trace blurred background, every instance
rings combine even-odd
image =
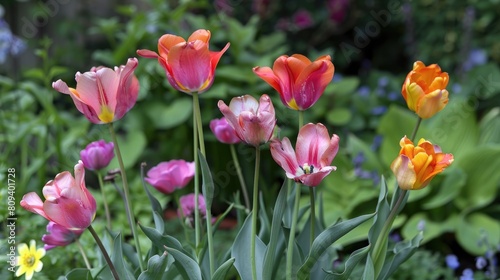
[[[407,109],[401,94],[401,86],[414,61],[421,59],[426,65],[436,63],[450,75],[450,103],[441,113],[422,123],[417,138],[423,137],[441,146],[444,152],[455,154],[455,162],[445,173],[435,178],[428,188],[411,193],[407,206],[396,222],[398,229],[392,234],[395,239],[412,238],[421,227],[425,227],[423,248],[402,267],[395,279],[451,279],[472,273],[476,279],[496,279],[500,246],[500,33],[500,0],[382,0],[275,1],[265,0],[178,0],[77,1],[61,0],[3,0],[0,4],[0,180],[6,181],[6,168],[17,168],[16,200],[29,191],[40,192],[43,185],[61,171],[72,170],[81,150],[91,141],[110,138],[106,126],[91,125],[75,108],[70,98],[52,89],[52,82],[60,79],[75,87],[74,73],[88,71],[92,66],[103,65],[109,67],[124,64],[129,57],[137,57],[136,49],[157,50],[157,39],[167,32],[187,38],[196,28],[211,30],[210,50],[219,51],[228,41],[232,44],[220,61],[212,88],[200,97],[207,144],[207,158],[217,186],[217,200],[213,210],[216,215],[224,211],[230,201],[234,201],[239,184],[232,167],[229,147],[216,141],[208,126],[210,119],[222,117],[216,105],[218,99],[227,102],[234,96],[270,94],[276,108],[280,136],[296,137],[296,114],[282,105],[276,92],[252,72],[253,66],[271,66],[279,55],[304,54],[312,60],[322,55],[330,55],[335,66],[335,76],[318,103],[305,113],[306,122],[321,122],[341,137],[341,149],[333,164],[339,168],[320,185],[324,223],[328,226],[340,218],[348,218],[374,211],[382,174],[393,192],[394,179],[388,167],[399,151],[399,140],[412,132],[417,117]],[[140,162],[147,162],[146,170],[162,161],[177,159],[192,160],[192,98],[171,88],[156,60],[140,58],[136,72],[141,88],[137,104],[124,118],[116,123],[134,198],[146,200],[140,177]],[[265,205],[272,205],[284,178],[283,172],[272,159],[264,145],[261,188]],[[47,222],[18,208],[17,215],[27,222],[23,226],[34,230],[20,234],[18,238],[39,240]],[[69,270],[64,254],[77,250],[69,247],[51,251],[51,270],[40,274],[50,279]],[[348,240],[342,240],[338,246],[340,260],[363,242],[370,224],[366,225]],[[252,181],[253,167],[252,149],[239,144],[240,161],[249,186]],[[136,204],[138,220],[148,223],[151,219],[149,205]],[[167,210],[173,207],[171,198],[155,192]],[[88,172],[87,185],[98,192],[96,176]],[[115,189],[109,186],[107,197],[119,201]],[[6,189],[0,188],[0,197],[6,202]],[[126,216],[122,213],[115,218],[125,224]],[[118,202],[111,207],[120,212],[123,206]],[[6,209],[1,208],[0,221],[7,216]],[[2,279],[11,275],[3,269]],[[72,264],[83,266],[78,259]]]

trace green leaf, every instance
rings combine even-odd
[[[334,108],[327,113],[326,118],[329,124],[341,126],[339,125],[345,125],[351,121],[352,117],[352,112],[347,108]]]
[[[464,171],[459,168],[450,169],[442,183],[438,186],[436,186],[439,190],[437,194],[433,195],[430,200],[423,204],[423,209],[430,209],[437,208],[441,206],[445,205],[453,200],[460,192],[462,188],[466,183],[467,175]],[[426,188],[429,189],[432,187],[432,181],[430,186]]]
[[[396,105],[391,105],[386,113],[381,118],[377,132],[379,134],[384,135],[384,137],[380,149],[381,158],[385,166],[390,166],[393,160],[398,156],[400,148],[399,142],[405,135],[410,136],[417,121],[417,115],[405,108],[400,107]],[[423,121],[417,133],[416,139],[423,137],[427,139],[431,134],[428,130],[425,121]]]
[[[252,279],[252,266],[250,257],[251,247],[251,224],[253,211],[246,219],[235,240],[231,249],[231,255],[235,260],[234,265],[238,272],[242,280],[248,280]],[[262,242],[258,236],[256,236],[255,245],[256,268],[257,272],[262,271],[263,261],[266,248],[266,245]],[[257,279],[262,280],[262,275],[259,273],[257,273]]]
[[[65,279],[68,280],[91,280],[95,279],[93,278],[90,270],[82,268],[77,268],[72,270],[67,274],[65,275]]]
[[[186,253],[183,248],[181,243],[178,240],[171,236],[166,235],[162,235],[159,231],[153,228],[147,227],[139,223],[139,225],[142,230],[151,241],[156,246],[162,251],[163,251],[165,247],[168,247],[176,249],[184,253]]]
[[[183,279],[198,280],[202,280],[202,276],[200,268],[197,262],[189,256],[182,252],[173,248],[166,247],[167,253],[172,255],[175,260],[174,264],[177,269],[180,273]]]
[[[325,251],[328,248],[337,240],[365,221],[373,217],[376,214],[367,214],[345,221],[336,224],[328,228],[319,235],[314,241],[308,256],[305,262],[300,268],[298,272],[298,279],[307,279],[310,272],[316,262]]]
[[[202,175],[202,192],[204,197],[207,210],[210,210],[212,206],[212,203],[214,195],[214,188],[215,188],[212,177],[211,172],[209,168],[205,158],[201,152],[202,151],[198,151],[198,155],[200,160],[200,164]]]
[[[497,107],[489,111],[481,120],[479,126],[480,133],[479,140],[479,144],[496,143],[500,143],[500,108]]]
[[[498,171],[500,168],[500,145],[488,145],[486,146],[478,147],[459,158],[457,156],[453,166],[455,164],[463,170],[467,175],[467,180],[466,184],[461,190],[460,195],[456,197],[455,204],[462,209],[475,209],[489,204],[495,199],[498,188],[498,183],[500,180],[500,172]]]
[[[227,273],[229,272],[235,260],[234,258],[231,258],[225,262],[215,271],[213,277],[212,275],[212,280],[225,280],[226,278]]]
[[[345,77],[340,80],[340,81],[329,84],[325,90],[325,94],[333,94],[336,96],[346,96],[352,93],[353,92],[359,87],[360,81],[358,77]]]
[[[269,244],[267,246],[263,260],[264,264],[264,268],[262,272],[262,279],[267,280],[271,280],[273,277],[273,272],[276,266],[274,262],[278,254],[283,252],[276,251],[281,230],[281,224],[286,204],[286,198],[287,190],[286,183],[287,181],[285,180],[278,195],[274,208],[271,228]]]
[[[383,268],[378,278],[378,279],[382,280],[387,279],[393,274],[400,265],[411,257],[415,253],[419,246],[423,238],[423,232],[419,232],[412,240],[408,241],[398,242],[395,246],[389,257],[387,258]]]
[[[117,272],[120,277],[120,279],[136,279],[125,262],[125,257],[124,259],[123,253],[122,242],[121,233],[119,233],[112,237],[114,237],[113,244],[114,244],[113,248],[113,252],[111,256],[111,260]]]
[[[457,240],[463,248],[471,254],[476,255],[483,255],[490,249],[489,246],[479,245],[481,241],[487,240],[487,244],[500,244],[500,225],[497,219],[494,219],[482,213],[474,213],[460,218],[458,224],[456,231]]]
[[[449,104],[440,112],[432,118],[432,122],[430,126],[431,132],[423,137],[432,141],[432,143],[440,146],[443,152],[448,153],[452,153],[457,160],[470,151],[477,149],[478,133],[478,128],[475,115],[475,110],[469,106],[466,100],[459,98],[455,98],[450,100]]]
[[[324,279],[328,279],[343,280],[348,280],[350,275],[354,269],[358,264],[361,261],[367,256],[370,250],[370,245],[367,246],[359,249],[353,252],[346,261],[345,264],[343,272],[341,273],[331,272],[332,276],[330,278],[330,276]]]
[[[167,254],[165,253],[160,256],[159,255],[155,255],[148,260],[148,262],[147,269],[143,272],[139,276],[138,280],[154,280],[161,279],[165,272],[168,262]]]
[[[428,242],[442,235],[443,233],[455,231],[458,217],[455,213],[448,214],[445,220],[435,221],[429,218],[425,212],[420,212],[410,217],[403,227],[401,231],[402,236],[406,239],[408,239],[418,234],[420,230],[419,230],[418,226],[420,222],[425,222],[424,232],[425,236],[425,241],[423,242]]]
[[[367,259],[364,272],[363,275],[363,280],[374,280],[375,278],[375,273],[374,264],[370,254],[367,254]]]
[[[156,102],[148,104],[148,109],[146,113],[151,120],[157,129],[167,129],[172,128],[186,122],[190,118],[192,114],[192,102],[190,98],[183,97],[177,98],[168,105],[164,103],[160,102]]]

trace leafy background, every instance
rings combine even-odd
[[[91,141],[109,138],[106,127],[91,124],[76,111],[70,99],[50,88],[53,80],[62,79],[72,86],[75,72],[83,72],[95,65],[120,65],[142,48],[155,50],[158,37],[167,32],[187,37],[193,30],[203,28],[212,31],[211,50],[220,50],[227,41],[232,45],[220,61],[213,87],[201,96],[202,117],[205,129],[208,162],[215,180],[217,196],[212,209],[215,215],[223,213],[239,188],[237,178],[228,163],[231,159],[226,145],[217,142],[208,128],[210,119],[222,117],[216,106],[218,99],[227,102],[235,95],[268,93],[274,100],[281,137],[295,135],[295,114],[280,103],[276,92],[251,72],[254,66],[269,66],[282,54],[302,53],[313,59],[324,54],[331,55],[336,68],[334,79],[318,103],[306,113],[306,122],[321,122],[341,137],[341,149],[333,164],[339,168],[321,184],[324,223],[328,226],[340,218],[350,218],[370,212],[376,207],[380,175],[388,178],[389,191],[393,191],[394,180],[388,167],[398,152],[398,142],[404,134],[409,135],[416,121],[415,115],[408,111],[400,94],[401,85],[414,60],[438,64],[450,74],[450,103],[441,113],[423,122],[417,137],[425,137],[456,157],[453,165],[423,190],[412,192],[408,204],[398,219],[394,238],[414,236],[420,223],[425,222],[423,249],[402,267],[396,279],[412,279],[413,268],[419,268],[427,279],[452,279],[468,267],[474,269],[476,278],[486,277],[482,270],[475,267],[476,257],[488,254],[498,257],[500,238],[500,171],[500,30],[498,1],[436,1],[424,0],[402,1],[337,0],[323,1],[287,1],[287,6],[275,1],[254,0],[182,1],[131,1],[123,5],[115,1],[98,4],[93,1],[25,1],[3,2],[3,35],[0,50],[5,57],[0,66],[0,181],[6,182],[6,168],[16,168],[16,202],[28,191],[37,191],[60,171],[72,169],[81,151]],[[191,98],[172,89],[166,81],[164,71],[156,61],[141,58],[136,74],[140,80],[141,88],[137,104],[117,125],[134,200],[147,201],[140,177],[140,162],[146,162],[149,167],[171,159],[192,159]],[[40,278],[53,279],[68,272],[73,267],[84,267],[80,257],[66,258],[79,254],[75,245],[50,251]],[[285,176],[265,150],[261,167],[264,204],[271,206]],[[39,242],[47,224],[44,219],[26,212],[18,206],[18,240],[24,242],[34,238]],[[365,242],[370,223],[365,223],[335,248],[342,259]],[[114,188],[109,184],[106,191],[117,224],[126,224],[126,217]],[[252,150],[242,145],[237,147],[247,184],[251,182],[253,169]],[[152,223],[149,205],[136,203],[135,215],[146,225]],[[218,235],[220,250],[227,250],[226,240],[235,238],[236,232],[231,227]],[[168,213],[176,210],[171,198],[154,192]],[[461,265],[454,271],[446,266],[445,255],[458,255]],[[24,49],[4,34],[7,27],[24,42]],[[96,176],[88,172],[87,184],[93,191],[98,192]],[[171,218],[171,231],[175,234],[181,227],[178,220]],[[83,246],[93,246],[90,236],[83,234]],[[99,208],[96,229],[104,228]],[[7,201],[6,188],[0,188],[1,201]],[[2,280],[12,276],[6,269],[2,269]],[[1,207],[0,220],[6,219],[6,207]],[[142,237],[143,249],[149,246],[149,239]],[[91,260],[99,258],[98,253],[89,251]],[[8,230],[4,227],[0,237],[6,238]],[[7,249],[2,241],[2,258]],[[231,213],[230,218],[237,219],[238,215]]]

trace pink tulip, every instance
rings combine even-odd
[[[172,160],[167,162],[162,162],[157,165],[149,170],[145,179],[145,180],[159,191],[166,194],[169,194],[175,191],[175,189],[179,189],[185,187],[191,180],[194,176],[195,172],[195,162],[187,162],[183,160]]]
[[[42,236],[42,241],[45,243],[44,248],[47,251],[59,246],[64,246],[68,245],[72,243],[80,237],[84,230],[70,230],[60,225],[50,221],[48,224],[46,229],[48,233]]]
[[[99,170],[107,167],[114,156],[114,143],[112,142],[106,143],[103,139],[98,141],[94,141],[87,145],[85,149],[80,152],[80,156],[83,163],[86,168],[90,170]]]
[[[237,135],[240,139],[250,145],[257,147],[262,144],[268,142],[272,136],[276,122],[274,107],[268,95],[265,94],[261,96],[259,103],[254,97],[247,95],[233,98],[228,107],[221,99],[218,103],[218,106],[223,115],[225,116],[228,123],[234,128]]]
[[[334,75],[334,65],[332,64],[330,56],[326,55],[318,58],[313,62],[303,55],[295,54],[290,57],[284,54],[275,60],[272,70],[270,67],[253,67],[254,73],[264,80],[278,92],[284,105],[292,109],[304,111],[314,105],[323,93],[326,87],[331,81]]]
[[[75,178],[67,171],[57,174],[54,180],[48,181],[42,190],[45,199],[44,203],[35,192],[31,192],[23,196],[20,205],[27,210],[40,215],[48,220],[58,224],[70,230],[84,230],[90,225],[95,217],[96,209],[96,201],[86,187],[84,182],[85,172],[83,162],[81,160],[74,166]]]
[[[271,154],[274,159],[286,172],[287,177],[310,187],[316,187],[331,171],[336,170],[336,166],[329,166],[339,150],[339,137],[333,133],[331,139],[325,126],[321,123],[315,124],[309,123],[302,127],[299,132],[296,144],[296,151],[294,151],[288,138],[284,137],[282,141],[278,139],[272,139],[270,146]]]
[[[178,214],[179,218],[184,219],[188,225],[192,226],[194,225],[195,209],[195,194],[191,193],[180,197],[179,201],[180,207],[178,210]],[[198,197],[198,207],[201,219],[202,218],[203,220],[206,216],[206,208],[205,201],[203,195],[199,194]]]
[[[56,81],[51,85],[54,89],[62,93],[70,95],[79,111],[93,123],[99,124],[112,122],[120,119],[134,106],[137,99],[139,88],[139,83],[134,74],[134,70],[137,66],[138,62],[136,58],[130,58],[125,66],[116,67],[113,69],[105,67],[94,67],[88,72],[83,73],[77,72],[75,78],[77,83],[76,88],[70,88],[66,83],[61,80]]]
[[[177,90],[187,93],[191,93],[196,92],[201,93],[209,89],[214,80],[215,69],[221,57],[228,48],[230,44],[226,44],[222,51],[216,52],[209,51],[209,42],[211,35],[210,31],[201,29],[192,33],[187,41],[182,37],[170,34],[163,35],[158,41],[158,53],[145,49],[137,50],[137,54],[143,57],[157,59],[160,64],[165,70],[168,81]]]
[[[210,124],[210,128],[218,140],[223,143],[228,144],[235,144],[241,142],[241,140],[237,135],[234,129],[227,121],[225,117],[223,117],[219,119],[215,119],[211,120]]]

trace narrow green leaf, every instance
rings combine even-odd
[[[370,250],[370,245],[367,246],[359,249],[353,252],[350,256],[345,263],[344,270],[340,273],[332,272],[332,277],[327,279],[344,280],[348,280],[352,272],[359,262],[365,258],[368,254]]]
[[[212,280],[225,280],[226,278],[226,276],[233,264],[235,260],[234,258],[230,258],[225,262],[215,271],[213,277],[212,275]]]
[[[174,264],[177,269],[183,277],[183,279],[198,280],[202,280],[202,276],[200,268],[197,262],[189,256],[182,252],[173,248],[166,247],[167,253],[172,255],[175,260]]]
[[[421,230],[411,241],[406,241],[398,242],[395,246],[389,257],[387,258],[384,266],[378,278],[380,280],[390,279],[389,278],[397,269],[400,265],[411,257],[415,253],[423,239],[423,233]]]
[[[160,249],[160,251],[163,251],[165,246],[168,247],[173,248],[187,254],[187,252],[183,249],[182,245],[178,240],[171,236],[166,235],[162,235],[159,231],[153,228],[144,226],[140,224],[139,225],[142,230],[146,235],[152,242],[152,243]]]
[[[95,279],[92,276],[91,271],[85,268],[77,268],[72,270],[67,274],[65,275],[65,279],[68,280],[91,280]]]
[[[278,253],[276,249],[278,242],[279,233],[280,233],[282,219],[286,204],[286,192],[287,194],[286,185],[286,180],[285,180],[278,195],[274,208],[271,228],[269,244],[268,243],[264,258],[264,268],[262,272],[262,279],[267,280],[272,280],[273,270],[275,266],[274,262]]]
[[[165,253],[160,256],[159,255],[155,255],[148,260],[148,262],[147,269],[143,272],[139,276],[138,280],[154,280],[161,279],[165,272],[168,262],[167,254]]]
[[[373,261],[371,258],[370,254],[367,254],[367,259],[363,276],[362,280],[374,280],[375,278],[375,273]]]
[[[144,189],[150,201],[152,208],[153,213],[162,213],[163,211],[161,205],[157,199],[152,195],[147,186],[144,179],[144,171],[145,163],[144,163],[142,164],[141,165],[141,179],[143,186]],[[164,223],[162,223],[163,219],[161,219],[161,223],[156,223],[159,222],[155,217],[155,227],[156,225],[157,229],[162,228],[163,228]]]
[[[231,249],[231,255],[235,260],[234,265],[238,272],[242,280],[248,280],[252,279],[252,268],[250,256],[251,246],[251,225],[252,217],[253,213],[252,212],[246,219],[235,240]],[[256,264],[257,271],[262,271],[263,262],[264,254],[266,249],[266,245],[262,242],[258,236],[256,236],[255,248]],[[257,275],[257,279],[260,280],[262,279],[262,275],[258,273]]]
[[[215,188],[212,177],[211,172],[209,168],[205,158],[202,153],[198,150],[198,155],[200,160],[200,164],[202,175],[202,191],[207,209],[210,209],[212,205],[214,194],[214,188]]]
[[[336,224],[328,228],[319,235],[314,241],[311,249],[309,255],[304,263],[300,268],[298,272],[298,279],[307,279],[310,272],[312,268],[321,255],[324,253],[327,248],[331,246],[334,242],[365,221],[373,217],[376,214],[367,214],[345,221]]]
[[[117,272],[120,277],[120,279],[132,279],[130,280],[136,279],[125,262],[125,259],[123,255],[122,242],[121,233],[119,233],[114,236],[113,237],[113,244],[114,244],[113,248],[113,252],[111,256],[111,260],[116,269]]]

